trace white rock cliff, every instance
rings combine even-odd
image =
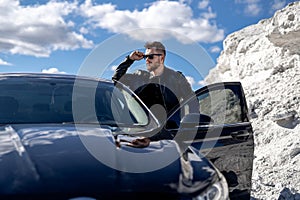
[[[229,35],[223,42],[223,51],[218,59],[216,67],[211,70],[204,82],[209,83],[223,81],[240,81],[243,85],[247,100],[251,119],[254,130],[255,148],[255,154],[253,175],[252,182],[252,199],[300,199],[300,1],[288,4],[283,10],[278,10],[272,18],[260,21],[258,24],[252,25]]]

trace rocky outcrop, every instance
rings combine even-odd
[[[255,143],[255,155],[253,177],[252,195],[253,199],[300,199],[300,83],[300,1],[289,4],[289,5],[283,9],[276,12],[272,18],[260,21],[258,24],[252,25],[229,35],[223,42],[223,51],[218,59],[216,67],[211,70],[209,74],[205,79],[205,82],[210,83],[222,81],[240,81],[244,87],[254,131]]]

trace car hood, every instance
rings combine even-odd
[[[205,158],[201,158],[189,149],[181,157],[180,149],[174,141],[168,140],[153,142],[146,148],[134,148],[127,146],[123,139],[129,140],[133,137],[114,138],[109,129],[88,125],[80,125],[23,124],[9,125],[0,127],[0,169],[3,173],[0,178],[0,194],[38,195],[43,194],[53,195],[92,196],[122,193],[153,193],[167,193],[171,194],[180,193],[191,194],[205,189],[217,176],[215,169]],[[120,141],[121,146],[116,144],[116,140]]]

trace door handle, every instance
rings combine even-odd
[[[244,131],[239,131],[233,132],[230,134],[232,138],[238,140],[242,140],[244,141],[248,139],[250,134],[247,130],[242,130]]]

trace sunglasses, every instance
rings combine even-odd
[[[149,55],[144,55],[143,58],[145,59],[150,58],[148,59],[153,59],[155,55],[156,56],[160,56],[163,54],[147,54]]]

